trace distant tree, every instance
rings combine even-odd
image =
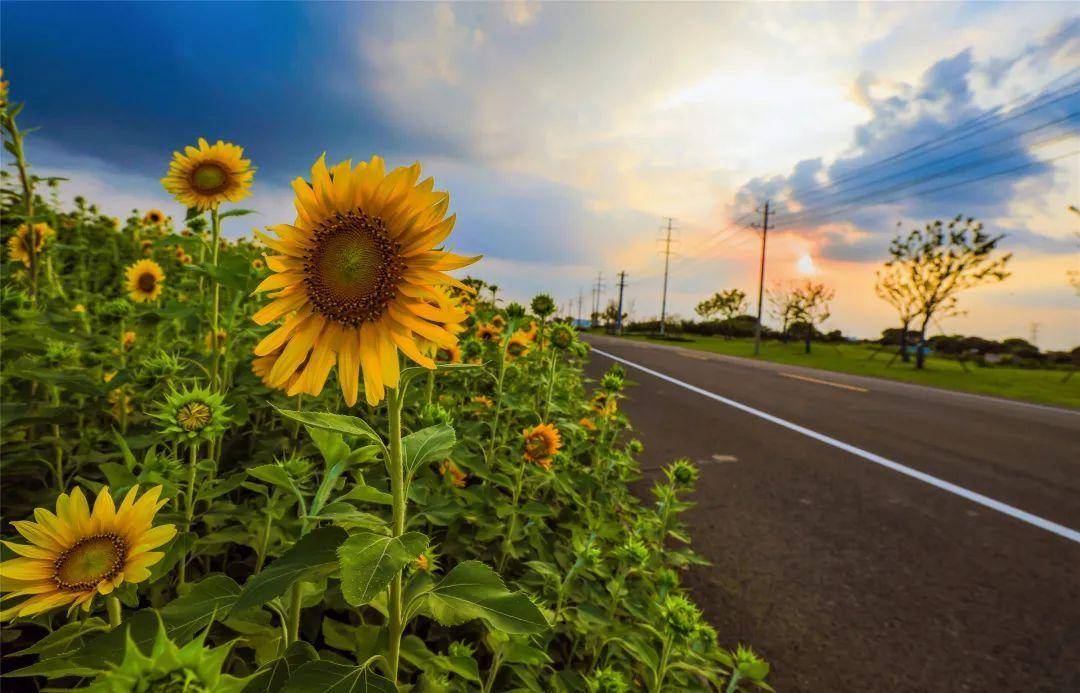
[[[887,264],[884,269],[876,272],[875,291],[880,298],[890,304],[897,312],[901,325],[899,342],[901,359],[905,362],[911,361],[907,347],[911,323],[919,316],[921,305],[918,293],[913,285],[908,266],[904,264]]]
[[[797,298],[795,294],[795,285],[791,283],[774,282],[773,287],[766,292],[770,308],[770,315],[781,324],[780,334],[782,341],[787,342],[789,335],[789,328],[797,320]]]
[[[797,285],[792,289],[792,295],[794,299],[793,310],[793,320],[802,323],[804,330],[805,353],[809,354],[811,350],[811,341],[817,327],[830,318],[830,304],[835,296],[834,290],[821,283],[816,283],[808,279]]]
[[[699,316],[706,320],[718,315],[723,320],[730,320],[744,310],[746,301],[746,294],[738,289],[731,289],[719,292],[701,302],[696,306],[695,311]]]
[[[983,284],[1002,281],[1009,276],[1006,266],[1013,255],[997,253],[997,245],[1004,235],[991,236],[985,233],[983,225],[972,218],[959,215],[946,224],[940,220],[928,224],[922,229],[914,229],[906,236],[897,236],[890,246],[891,259],[885,264],[888,271],[897,266],[906,281],[898,287],[913,294],[921,321],[919,347],[916,353],[916,369],[924,366],[928,325],[936,317],[946,317],[959,314],[958,295],[963,291]]]

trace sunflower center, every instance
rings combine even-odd
[[[527,454],[533,459],[540,459],[550,456],[550,447],[546,439],[541,435],[535,435],[527,439],[525,447]]]
[[[191,185],[201,193],[208,194],[219,192],[227,186],[229,178],[225,169],[217,163],[206,162],[200,164],[193,169],[189,178]]]
[[[210,407],[204,403],[200,402],[188,402],[177,409],[176,419],[177,423],[185,430],[191,432],[202,430],[211,422],[212,414]]]
[[[339,213],[321,223],[313,234],[313,245],[305,260],[305,282],[308,296],[317,312],[345,326],[352,327],[380,318],[395,295],[406,266],[399,253],[401,247],[390,238],[384,222],[359,210],[353,210],[345,214]]]
[[[156,277],[150,273],[142,273],[137,280],[137,285],[140,291],[147,293],[152,293],[156,287]]]
[[[63,590],[83,590],[92,588],[103,580],[115,577],[123,567],[127,549],[125,541],[117,534],[110,533],[85,537],[63,552],[55,561],[54,582]]]

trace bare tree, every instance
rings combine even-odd
[[[960,314],[957,298],[962,291],[987,283],[1002,281],[1009,276],[1006,266],[1013,255],[996,253],[998,243],[1005,235],[991,236],[985,233],[983,225],[972,218],[959,215],[946,224],[940,220],[926,224],[924,228],[912,230],[908,235],[895,238],[890,246],[891,259],[886,263],[886,268],[899,267],[905,281],[899,287],[912,292],[918,307],[918,314],[921,318],[919,346],[916,353],[916,368],[923,368],[925,360],[927,329],[932,319]]]
[[[835,296],[835,291],[821,283],[815,283],[808,279],[793,289],[792,294],[794,301],[793,308],[794,312],[793,319],[804,324],[805,353],[809,354],[811,350],[811,342],[816,326],[825,322],[831,315],[830,304]]]
[[[770,314],[773,318],[781,323],[781,338],[785,343],[788,338],[789,327],[796,319],[798,301],[795,295],[795,285],[791,283],[785,283],[777,281],[773,283],[773,287],[766,292],[770,307]]]

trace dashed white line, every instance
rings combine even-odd
[[[1005,503],[917,470],[760,410],[703,389],[649,368],[594,347],[591,351],[744,412],[783,427],[897,472],[997,511],[1031,525],[1058,535],[1080,544],[1080,531],[1075,530],[1027,512]]]

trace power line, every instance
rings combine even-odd
[[[978,168],[1025,153],[1030,149],[1040,147],[1072,137],[1075,133],[1071,131],[1050,137],[1033,144],[1016,148],[1008,152],[980,160],[959,165],[952,168],[891,186],[879,189],[842,201],[841,204],[846,205],[881,195],[885,195],[917,185],[938,178],[942,178],[972,169]],[[821,211],[830,209],[831,205],[820,205],[792,214],[784,215],[776,227],[785,226],[812,218]]]
[[[817,193],[826,188],[835,186],[847,180],[860,176],[862,171],[896,161],[901,161],[944,146],[950,142],[968,138],[974,134],[1019,118],[1026,114],[1073,96],[1080,92],[1076,91],[1059,96],[1046,103],[1035,105],[1038,101],[1075,89],[1080,85],[1080,81],[1073,82],[1066,86],[1047,93],[1045,89],[1060,77],[1045,85],[1036,97],[1023,104],[1023,110],[1016,113],[1009,111],[1007,116],[1001,116],[1001,111],[1007,104],[998,107],[964,122],[938,135],[910,148],[876,161],[858,166],[833,180],[826,186],[795,191],[793,195],[803,196]],[[996,123],[991,123],[959,138],[958,134],[973,127],[981,126],[994,118],[1000,118]],[[1030,94],[1014,101],[1027,99]]]
[[[976,182],[1021,171],[1041,164],[1048,163],[1079,154],[1080,150],[1075,150],[1065,154],[1047,159],[1042,159],[1011,168],[939,187],[909,193],[892,198],[885,199],[863,204],[848,205],[820,215],[813,223],[819,223],[824,219],[850,209],[882,204],[912,197],[917,197],[935,193]],[[775,224],[774,230],[791,224],[791,222]]]

